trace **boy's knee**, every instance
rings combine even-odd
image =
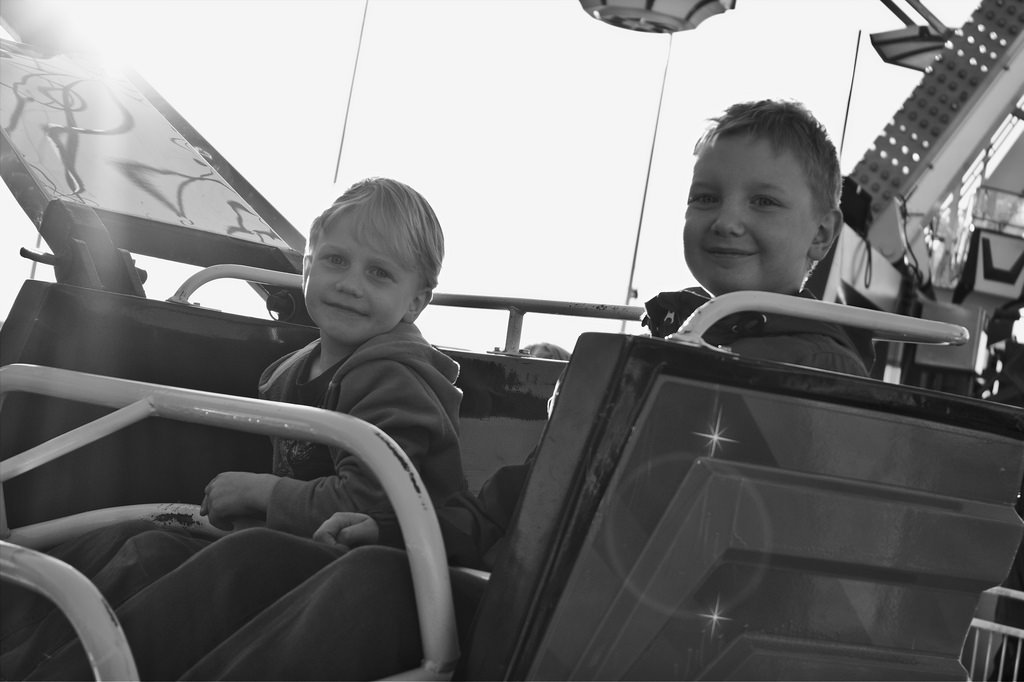
[[[90,565],[103,563],[119,552],[128,541],[137,536],[158,528],[153,522],[145,520],[133,520],[117,523],[92,530],[48,550],[47,553],[70,564],[91,576]]]
[[[410,582],[411,572],[407,553],[394,548],[377,545],[370,545],[353,549],[341,560],[345,565],[346,579],[357,581],[361,585],[380,584],[382,589],[394,589],[397,585]]]
[[[194,570],[206,569],[215,571],[253,569],[270,572],[296,570],[312,561],[312,566],[307,570],[316,571],[319,566],[333,558],[334,550],[308,539],[260,527],[235,531],[214,541],[192,560]]]
[[[123,565],[138,565],[150,573],[161,574],[173,569],[188,559],[208,543],[205,539],[196,537],[180,531],[169,529],[151,529],[133,536],[126,540],[121,550],[112,562]]]
[[[147,532],[156,530],[160,527],[152,521],[141,519],[137,519],[117,523],[94,531],[87,535],[97,534],[109,538],[113,542],[120,540],[122,543],[134,537]]]
[[[265,553],[275,551],[279,552],[283,550],[282,539],[282,533],[260,527],[255,527],[229,533],[213,542],[209,550],[210,553],[225,554],[236,557],[249,556],[256,558]]]
[[[282,536],[295,537],[276,530],[272,530],[264,527],[253,527],[235,531],[221,537],[218,541],[227,545],[252,543],[255,544],[264,544],[274,542],[276,538],[281,538]]]

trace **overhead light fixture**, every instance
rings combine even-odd
[[[911,18],[890,0],[880,1],[905,23],[905,28],[870,35],[872,45],[881,58],[887,63],[917,70],[923,72],[932,64],[944,48],[949,36],[950,32],[919,0],[906,1],[925,18],[929,25],[924,26],[916,25]]]
[[[614,26],[636,31],[650,33],[672,33],[692,29],[711,16],[722,13],[735,7],[736,0],[580,0],[580,4],[586,12],[596,19]]]

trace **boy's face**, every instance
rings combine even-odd
[[[696,161],[685,215],[684,248],[686,262],[697,281],[714,296],[743,289],[792,294],[799,290],[808,270],[808,260],[818,260],[825,256],[842,221],[841,213],[836,209],[826,211],[816,208],[805,173],[793,154],[787,151],[777,154],[768,141],[749,136],[720,137],[702,150]]]
[[[308,312],[321,331],[322,358],[335,362],[345,357],[361,344],[373,337],[391,330],[401,321],[413,322],[429,301],[431,291],[424,286],[419,273],[403,266],[393,257],[356,236],[355,228],[359,213],[346,210],[335,216],[331,224],[325,229],[312,253],[306,257],[303,270],[303,291]]]

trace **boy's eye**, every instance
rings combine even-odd
[[[345,265],[347,262],[346,258],[340,255],[336,254],[332,254],[328,256],[328,262],[333,265]]]
[[[752,203],[756,206],[761,207],[770,207],[782,205],[778,201],[770,197],[764,196],[759,196],[752,199]]]
[[[688,197],[687,205],[705,205],[713,203],[716,199],[714,195],[706,193],[699,193],[697,194],[693,194]]]
[[[391,273],[387,270],[383,268],[376,266],[372,266],[369,271],[371,275],[375,278],[380,279],[393,279]]]

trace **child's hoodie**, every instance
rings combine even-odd
[[[330,371],[333,376],[316,406],[362,419],[386,432],[405,452],[416,467],[435,504],[453,494],[466,489],[458,438],[458,418],[462,392],[454,386],[460,368],[453,360],[427,343],[413,323],[399,323],[393,330],[366,341]],[[273,488],[267,511],[267,526],[309,538],[321,523],[336,511],[351,511],[372,514],[381,526],[382,539],[397,533],[393,512],[376,477],[353,455],[336,448],[281,438],[274,438],[273,473],[282,477]],[[272,363],[260,376],[259,395],[264,399],[298,403],[298,385],[305,383],[310,360],[317,356],[319,340]]]

